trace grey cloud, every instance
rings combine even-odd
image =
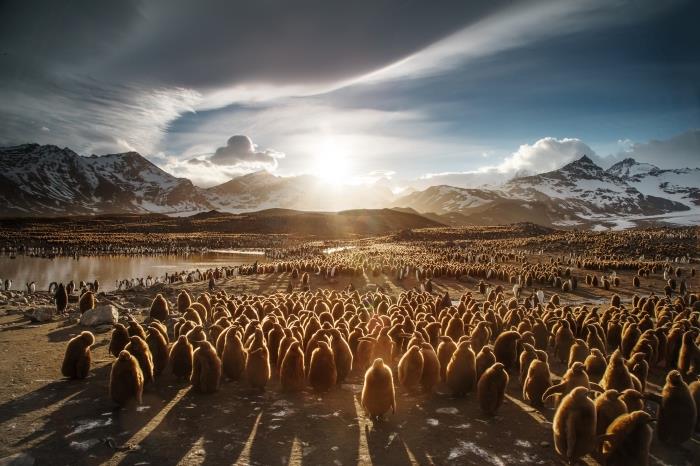
[[[665,140],[651,140],[645,143],[633,143],[625,150],[618,153],[617,158],[625,158],[630,157],[640,162],[647,162],[655,165],[661,168],[677,168],[681,167],[694,168],[700,168],[700,129],[693,129],[677,135]]]
[[[194,165],[200,165],[209,166],[213,165],[209,161],[205,159],[200,159],[195,158],[187,160],[187,163]]]
[[[242,135],[233,135],[227,142],[226,146],[219,147],[213,155],[207,161],[217,165],[231,166],[240,165],[247,165],[253,167],[259,167],[276,168],[278,159],[284,157],[283,153],[271,150],[258,151],[256,147],[248,136]]]
[[[78,0],[70,2],[8,0],[0,3],[0,16],[3,20],[0,37],[0,144],[47,142],[73,147],[82,152],[123,150],[130,146],[148,154],[156,152],[169,123],[201,101],[191,97],[207,95],[239,85],[301,85],[328,84],[369,71],[408,55],[499,8],[506,0],[482,0],[465,4],[460,0],[445,1],[438,8],[428,2],[406,2],[402,0],[368,0],[353,2],[258,0],[242,1],[128,0],[113,3]],[[43,125],[52,129],[50,135],[40,129]]]

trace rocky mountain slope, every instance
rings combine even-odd
[[[361,208],[380,208],[386,206],[394,196],[389,189],[382,186],[354,186],[350,185],[336,186],[324,182],[313,176],[305,175],[286,177],[276,176],[265,171],[261,171],[234,178],[226,183],[204,190],[204,194],[208,200],[217,210],[236,213],[272,208],[282,208],[312,211],[336,211]]]
[[[137,153],[133,152],[100,156],[82,157],[71,150],[49,145],[28,144],[0,149],[0,212],[3,216],[64,215],[139,212],[161,212],[165,213],[202,210],[212,208],[206,198],[189,180],[175,177],[165,172]]]
[[[529,221],[547,225],[570,226],[631,216],[646,217],[692,210],[698,203],[698,188],[700,180],[700,169],[662,170],[648,164],[640,164],[631,159],[623,161],[606,170],[597,166],[587,155],[556,170],[531,176],[517,177],[494,189],[464,189],[445,186],[435,186],[422,191],[412,193],[393,202],[398,207],[411,207],[419,212],[436,213],[448,224],[488,224],[495,221],[502,223]]]
[[[478,225],[529,222],[558,227],[607,225],[627,219],[651,219],[673,215],[700,224],[700,167],[667,170],[627,158],[604,170],[586,156],[550,172],[513,178],[499,186],[470,189],[444,185],[433,186],[395,198],[387,184],[361,185],[333,185],[309,175],[282,177],[263,171],[240,176],[220,185],[205,189],[194,186],[189,180],[172,176],[135,152],[83,157],[69,149],[48,145],[29,144],[0,149],[0,216],[51,216],[135,213],[164,213],[170,215],[189,215],[212,210],[234,214],[272,209],[336,212],[357,209],[403,208],[404,213],[417,214],[436,222],[451,225]]]

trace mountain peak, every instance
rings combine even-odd
[[[586,155],[583,155],[582,157],[566,165],[559,170],[559,172],[569,173],[577,177],[588,178],[599,178],[604,173],[603,169],[593,162],[593,160]]]
[[[606,170],[606,172],[621,178],[624,179],[631,179],[659,171],[658,167],[654,165],[646,163],[641,163],[632,158],[626,158],[621,161],[616,163]]]
[[[260,169],[262,170],[255,171],[241,176],[241,178],[246,177],[244,178],[253,179],[271,179],[276,178],[276,176],[268,171],[264,169]]]
[[[568,166],[572,165],[573,166],[585,167],[600,168],[590,157],[585,154],[583,156],[578,159],[571,162],[566,166]]]

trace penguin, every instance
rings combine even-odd
[[[477,381],[476,358],[468,340],[462,340],[453,354],[447,366],[446,375],[446,383],[454,396],[464,396],[476,388]]]
[[[134,336],[138,336],[144,340],[146,339],[146,333],[144,329],[137,321],[132,318],[134,317],[129,317],[128,324],[128,332],[130,337]]]
[[[441,371],[441,379],[443,382],[446,381],[446,374],[447,366],[454,352],[456,351],[457,347],[456,343],[449,337],[445,336],[441,336],[437,349],[437,354],[440,365]]]
[[[365,373],[361,399],[361,404],[368,416],[374,420],[382,418],[390,409],[394,414],[396,410],[395,392],[392,373],[390,368],[384,364],[383,360],[378,358],[374,360],[373,364]]]
[[[262,391],[264,390],[271,376],[271,367],[270,369],[268,350],[264,344],[253,348],[249,351],[246,358],[245,372],[248,383],[252,388]]]
[[[305,382],[304,354],[298,341],[293,341],[286,352],[281,364],[280,371],[280,380],[283,391],[296,392],[300,391],[304,388]]]
[[[700,380],[695,380],[689,384],[689,390],[694,401],[696,406],[696,426],[695,428],[696,432],[700,431]]]
[[[169,351],[168,344],[161,331],[154,326],[151,326],[149,330],[146,341],[153,359],[153,365],[154,377],[159,375],[166,369],[169,359]]]
[[[407,390],[412,391],[418,386],[421,381],[422,374],[424,363],[424,359],[421,350],[418,346],[413,346],[400,358],[398,366],[398,371],[399,381],[402,387],[406,388]]]
[[[620,349],[614,351],[611,356],[604,374],[600,382],[600,386],[605,390],[610,389],[614,389],[620,392],[630,388],[636,388],[634,384],[631,376],[623,358]]]
[[[558,393],[563,396],[566,395],[572,391],[577,387],[583,387],[587,389],[593,387],[600,390],[601,392],[605,390],[590,382],[588,376],[585,371],[583,364],[579,362],[575,362],[565,373],[560,383],[547,389],[543,395],[543,403],[548,398]]]
[[[667,374],[666,381],[661,394],[661,400],[658,413],[657,434],[660,441],[670,445],[679,445],[691,438],[695,428],[697,417],[697,407],[688,387],[678,370],[672,370]]]
[[[362,371],[366,371],[370,366],[372,362],[372,356],[374,352],[374,347],[376,340],[372,338],[362,337],[359,338],[356,352],[356,356],[354,360],[354,364],[358,369]]]
[[[584,340],[576,338],[570,349],[567,368],[572,366],[574,362],[580,362],[584,363],[590,352],[587,344]]]
[[[161,322],[165,322],[168,317],[169,313],[169,306],[167,301],[161,294],[157,294],[153,300],[151,304],[149,315],[152,320],[157,320]]]
[[[95,299],[93,291],[87,291],[81,295],[79,299],[79,310],[81,314],[95,307]]]
[[[484,345],[481,350],[476,357],[476,366],[475,364],[476,372],[476,380],[478,381],[482,374],[490,367],[497,362],[494,354],[490,345]]]
[[[424,393],[432,394],[434,387],[440,382],[440,363],[436,353],[433,347],[430,343],[424,342],[421,345],[421,351],[424,363],[421,378],[421,386]]]
[[[620,396],[620,400],[624,402],[626,406],[628,414],[635,411],[644,409],[644,395],[640,392],[634,389],[627,389],[622,392]]]
[[[186,336],[188,340],[191,343],[196,346],[198,342],[207,341],[207,336],[202,325],[197,325],[191,330],[187,332]]]
[[[677,367],[683,376],[687,376],[700,371],[700,348],[695,344],[696,332],[697,331],[691,330],[684,333],[682,339],[682,343],[678,357]]]
[[[552,386],[551,375],[548,363],[548,357],[546,352],[537,349],[537,358],[530,363],[526,377],[523,386],[523,399],[534,406],[542,406],[543,393]]]
[[[152,355],[145,340],[138,336],[131,336],[128,344],[126,345],[125,349],[138,360],[143,374],[144,384],[148,384],[154,380],[154,368]]]
[[[352,371],[353,361],[353,355],[349,345],[340,332],[335,328],[330,331],[331,341],[331,345],[334,357],[337,373],[336,383],[341,384],[344,382],[348,374]]]
[[[584,362],[584,367],[587,373],[591,379],[596,380],[600,380],[603,376],[605,372],[607,367],[607,363],[603,354],[598,348],[592,348],[590,353]]]
[[[481,409],[487,416],[494,416],[503,401],[506,387],[509,379],[508,373],[502,363],[497,362],[485,371],[482,375],[477,384],[477,397]]]
[[[553,421],[553,435],[555,448],[558,454],[565,458],[571,465],[581,457],[594,451],[596,447],[596,409],[593,401],[588,398],[589,389],[580,386],[575,388],[563,398],[556,411]]]
[[[109,393],[111,399],[121,407],[133,401],[139,404],[142,402],[142,397],[144,381],[143,375],[138,360],[126,350],[122,350],[112,365],[110,374]]]
[[[496,357],[497,362],[502,363],[508,372],[518,369],[518,344],[521,339],[521,335],[516,331],[507,331],[500,334],[496,339],[493,350]]]
[[[91,347],[95,341],[94,335],[88,331],[84,331],[70,340],[67,346],[61,370],[63,375],[71,379],[84,379],[88,376],[91,364]]]
[[[627,406],[620,398],[621,393],[613,389],[608,389],[597,397],[594,402],[596,410],[596,434],[600,436],[605,433],[608,427],[617,417],[627,413]]]
[[[169,359],[169,363],[173,374],[177,379],[189,381],[192,373],[193,357],[193,346],[187,339],[185,335],[180,335],[170,350]]]
[[[562,319],[555,335],[555,340],[554,351],[561,363],[567,363],[571,347],[575,340],[574,335],[567,320]]]
[[[316,392],[325,392],[335,385],[337,380],[337,371],[333,352],[327,341],[320,340],[316,342],[316,347],[311,354],[311,358],[309,366],[309,383]]]
[[[630,359],[627,363],[630,370],[631,376],[636,377],[640,384],[640,391],[644,392],[646,389],[646,385],[649,369],[649,365],[645,358],[647,354],[639,352],[638,353],[634,353]],[[634,383],[634,377],[633,380]]]
[[[520,373],[519,378],[519,382],[523,387],[531,362],[537,359],[537,351],[534,346],[529,343],[524,343],[522,352],[520,353],[519,362]]]
[[[62,282],[58,286],[55,293],[54,298],[56,302],[56,307],[57,313],[61,314],[65,312],[67,308],[68,300],[68,295],[64,286]]]
[[[222,366],[219,358],[213,345],[207,341],[199,341],[198,348],[194,351],[192,371],[190,381],[194,390],[200,393],[213,393],[218,391],[222,372]]]
[[[112,356],[118,357],[119,353],[125,348],[129,341],[129,336],[128,332],[126,328],[123,324],[119,323],[114,323],[108,351]]]
[[[481,350],[481,348],[489,342],[491,335],[491,331],[488,325],[488,322],[482,320],[477,323],[475,328],[472,331],[470,337],[471,345],[473,350],[477,355]]]
[[[182,289],[177,298],[177,308],[179,313],[183,313],[191,306],[192,302],[191,297],[187,291],[187,290]]]
[[[235,381],[240,380],[246,367],[246,355],[241,341],[236,330],[230,330],[224,336],[224,345],[221,357],[223,374],[229,379]]]
[[[631,465],[648,466],[653,433],[650,423],[654,421],[646,411],[639,410],[620,415],[610,424],[601,439],[603,441],[602,450],[603,457],[607,466],[624,466]]]

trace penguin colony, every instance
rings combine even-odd
[[[505,401],[507,387],[519,386],[522,400],[538,410],[555,409],[552,427],[553,447],[564,460],[572,463],[591,453],[605,460],[606,464],[647,464],[653,435],[666,445],[679,445],[689,440],[700,427],[700,300],[686,285],[682,293],[670,283],[692,275],[691,269],[662,260],[572,256],[530,263],[525,253],[505,252],[485,257],[483,253],[451,253],[450,265],[414,267],[402,254],[383,256],[383,263],[368,269],[356,251],[347,251],[331,259],[286,261],[257,265],[250,273],[286,273],[295,278],[298,288],[265,296],[229,295],[223,288],[193,296],[183,289],[172,306],[161,294],[153,300],[147,324],[132,320],[114,325],[108,351],[115,359],[111,369],[109,395],[120,407],[139,403],[149,384],[166,375],[191,384],[193,391],[204,394],[225,390],[225,383],[242,383],[259,392],[270,388],[273,379],[284,393],[308,390],[322,394],[343,383],[351,372],[364,374],[360,403],[368,417],[378,421],[397,411],[396,391],[428,397],[449,395],[476,404],[485,417],[496,416]],[[398,279],[413,273],[422,287],[391,296],[380,290],[361,293],[351,287],[343,291],[327,289],[310,290],[310,275],[328,276],[332,264],[333,273],[395,273]],[[650,276],[664,274],[671,292],[638,294],[628,301],[615,294],[606,305],[566,305],[558,294],[583,286],[615,289],[621,285],[615,270],[637,270],[629,284],[636,289]],[[94,336],[85,331],[69,342],[62,370],[67,378],[86,378]],[[424,284],[445,275],[465,275],[479,282],[455,301],[447,294],[428,289]],[[649,390],[646,382],[651,371],[667,374],[660,394]],[[488,283],[498,279],[522,286],[512,291]],[[551,360],[564,365],[567,371],[560,378],[550,370]],[[572,271],[576,269],[586,277],[578,284]],[[549,299],[544,299],[538,288],[548,288]],[[448,254],[438,249],[430,255]]]

